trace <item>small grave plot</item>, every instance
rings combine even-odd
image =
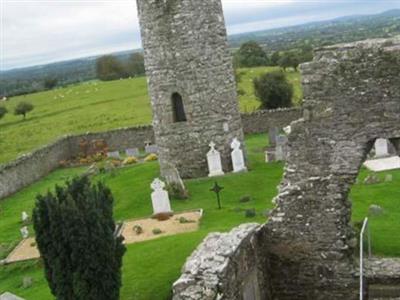
[[[152,218],[147,218],[125,221],[122,230],[122,235],[124,236],[126,245],[154,239],[166,236],[170,236],[182,233],[197,231],[199,227],[199,223],[203,212],[202,210],[195,210],[193,211],[184,212],[173,215],[167,220],[162,221]],[[17,247],[12,251],[6,259],[6,263],[11,263],[40,258],[40,255],[34,238],[28,238],[21,241]]]

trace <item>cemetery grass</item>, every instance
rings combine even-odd
[[[277,194],[276,186],[280,181],[283,171],[283,163],[264,164],[263,149],[266,145],[266,135],[251,135],[246,137],[250,168],[250,173],[230,174],[216,179],[224,189],[221,193],[223,210],[218,210],[215,195],[209,191],[215,180],[208,178],[184,181],[190,192],[190,199],[186,201],[172,199],[172,207],[176,212],[200,208],[204,208],[204,215],[198,231],[163,238],[127,246],[123,267],[123,286],[121,290],[121,299],[149,300],[156,299],[168,299],[170,295],[171,285],[179,276],[181,268],[186,259],[208,233],[216,231],[228,231],[241,223],[254,222],[263,223],[266,219],[265,212],[272,207],[271,200]],[[371,217],[373,248],[374,254],[385,256],[400,256],[400,240],[396,238],[400,227],[399,221],[400,211],[398,204],[400,193],[398,188],[400,180],[400,171],[392,171],[393,181],[374,185],[365,185],[361,183],[355,185],[350,196],[353,203],[353,221],[361,221],[368,213],[369,204],[377,204],[383,207],[384,215],[377,217]],[[149,216],[152,211],[150,197],[150,183],[159,173],[157,162],[150,162],[117,170],[115,175],[98,175],[95,180],[103,180],[112,190],[115,200],[114,212],[116,221]],[[20,215],[23,210],[30,212],[34,204],[34,196],[53,188],[54,184],[61,183],[75,175],[84,172],[83,168],[58,170],[34,185],[1,202],[0,243],[14,243],[20,240]],[[53,299],[43,276],[43,271],[40,261],[31,261],[0,267],[0,294],[7,290],[29,300],[41,299]],[[34,280],[33,286],[25,289],[20,286],[24,276],[31,276]],[[243,210],[256,208],[257,214],[256,218],[246,218]],[[252,199],[247,203],[240,203],[239,199],[247,194]],[[360,182],[370,173],[363,169],[360,174]],[[382,178],[385,174],[379,174]]]
[[[151,109],[147,91],[147,85],[145,77],[131,79],[119,80],[107,82],[93,81],[49,91],[14,97],[4,104],[10,113],[0,120],[0,164],[14,159],[44,145],[52,142],[64,135],[104,131],[117,128],[147,124],[151,124]],[[274,70],[274,68],[264,67],[266,68],[243,69],[244,76],[238,87],[247,93],[240,97],[240,107],[243,112],[256,110],[261,103],[255,98],[251,79],[256,75]],[[31,102],[35,107],[33,111],[27,115],[26,120],[22,120],[21,116],[13,116],[13,109],[21,101]],[[295,91],[300,91],[299,72],[288,72],[288,77],[295,83]],[[300,97],[300,92],[296,92],[296,99]]]

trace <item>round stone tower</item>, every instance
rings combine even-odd
[[[153,123],[156,142],[159,148],[159,158],[162,174],[171,165],[176,167],[183,178],[205,177],[208,173],[206,158],[210,142],[214,142],[221,155],[223,168],[226,172],[231,170],[230,144],[235,137],[243,142],[243,133],[238,105],[232,60],[228,47],[221,0],[137,0],[149,92],[153,111]]]

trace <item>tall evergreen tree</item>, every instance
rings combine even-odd
[[[59,300],[118,300],[121,283],[121,274],[122,258],[125,251],[122,237],[117,233],[118,229],[113,219],[113,197],[110,190],[101,183],[92,186],[87,177],[80,177],[66,183],[66,187],[56,186],[54,194],[50,192],[43,196],[38,195],[33,213],[33,221],[38,247],[44,262],[46,278],[49,284],[52,294]]]

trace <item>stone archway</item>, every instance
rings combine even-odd
[[[390,139],[400,153],[400,54],[400,37],[392,39],[370,40],[344,45],[338,45],[324,48],[317,51],[313,62],[302,65],[303,83],[305,97],[303,118],[293,123],[289,141],[290,152],[285,168],[285,174],[279,190],[279,194],[274,200],[277,205],[272,213],[270,221],[265,228],[268,241],[269,269],[273,294],[278,299],[356,299],[358,286],[356,266],[353,255],[356,242],[350,222],[351,212],[351,204],[348,200],[348,194],[367,155],[371,149],[376,138],[381,137]]]

